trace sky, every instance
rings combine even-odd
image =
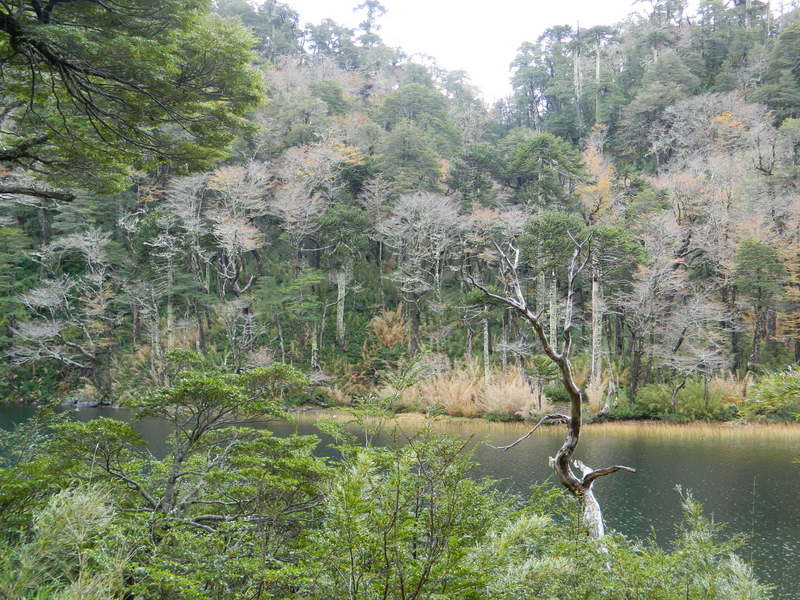
[[[547,27],[562,24],[585,27],[618,22],[634,11],[646,11],[647,3],[633,5],[633,0],[380,0],[388,11],[379,21],[382,27],[379,34],[389,46],[402,48],[409,56],[418,53],[435,58],[438,65],[449,70],[465,70],[473,83],[481,90],[486,100],[492,101],[510,94],[509,67],[522,41],[534,41]],[[362,0],[283,0],[299,12],[303,24],[329,18],[343,25],[354,28],[362,18],[352,10]]]

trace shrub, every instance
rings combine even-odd
[[[792,366],[781,372],[771,374],[762,378],[755,386],[747,404],[742,407],[743,417],[764,420],[778,420],[791,421],[800,419],[800,368]]]
[[[688,381],[678,394],[676,403],[677,407],[677,414],[672,413],[671,408],[672,387],[666,384],[651,384],[641,388],[635,400],[624,406],[615,407],[611,412],[619,418],[625,413],[629,418],[652,419],[660,419],[683,422],[689,420],[723,421],[735,419],[738,415],[738,408],[730,396],[730,383],[716,385],[715,380],[709,381],[707,398],[706,398],[703,380],[699,378]]]

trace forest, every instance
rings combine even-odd
[[[605,531],[592,483],[609,474],[622,483],[635,465],[593,469],[573,459],[583,423],[617,421],[793,423],[800,414],[800,7],[751,0],[646,0],[642,12],[606,26],[549,28],[508,57],[512,94],[490,105],[465,73],[384,44],[379,31],[391,14],[378,0],[359,3],[360,26],[303,22],[289,2],[232,0],[0,0],[0,402],[35,408],[34,417],[0,430],[0,600],[345,599],[537,598],[760,599],[771,593],[734,552],[744,541],[707,519],[690,491],[680,491],[684,520],[669,546]],[[475,477],[467,443],[422,430],[399,445],[374,443],[393,413],[529,422],[529,433],[497,451],[509,450],[548,423],[566,424],[567,435],[552,464],[568,495],[543,485],[522,496]],[[279,436],[257,426],[312,409],[337,409],[354,420],[319,423],[331,441],[322,457],[317,436]],[[133,421],[73,419],[62,407],[124,407]],[[156,453],[134,425],[145,418],[169,424],[168,446]]]

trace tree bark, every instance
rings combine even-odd
[[[409,311],[411,318],[410,352],[410,356],[414,357],[418,354],[420,345],[419,342],[421,319],[418,297],[408,303],[409,305]]]
[[[598,38],[596,44],[595,78],[595,124],[600,123],[600,78],[601,56],[601,42],[598,35]]]
[[[483,327],[483,359],[484,381],[484,385],[489,385],[491,377],[490,364],[490,332],[488,316],[484,316],[482,323]],[[488,307],[484,305],[484,313],[488,312]]]
[[[592,310],[591,331],[591,355],[590,382],[594,389],[599,390],[602,382],[602,339],[603,311],[602,290],[600,278],[600,268],[597,259],[593,255],[592,260],[592,276],[591,299]]]
[[[336,327],[337,343],[341,349],[345,347],[345,338],[346,334],[345,327],[345,309],[346,291],[348,276],[346,270],[342,269],[336,273],[337,293],[337,304]]]
[[[551,272],[551,276],[548,299],[549,305],[549,327],[548,329],[550,345],[557,350],[558,328],[558,309],[557,284],[555,272]]]

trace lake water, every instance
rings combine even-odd
[[[729,533],[745,533],[751,539],[739,554],[752,563],[760,580],[775,587],[774,597],[783,600],[800,600],[800,465],[792,462],[800,456],[800,427],[653,426],[642,424],[616,424],[585,427],[578,454],[580,458],[593,467],[623,464],[637,468],[637,474],[620,473],[601,479],[594,486],[602,506],[607,526],[633,538],[655,535],[659,543],[668,544],[681,520],[680,498],[674,487],[679,484],[703,503],[707,515],[726,525]],[[507,453],[488,448],[483,442],[507,444],[526,431],[527,425],[446,419],[429,423],[434,430],[475,441],[476,475],[502,479],[501,485],[525,493],[532,483],[552,477],[547,458],[554,455],[563,438],[563,427],[545,427]],[[269,424],[277,434],[319,434],[314,424],[319,414],[299,415],[294,422]],[[151,420],[136,425],[156,452],[169,431],[165,423]],[[0,427],[19,422],[33,413],[29,407],[0,407]],[[101,415],[128,420],[130,414],[120,409],[84,409],[75,413],[81,421]],[[399,422],[400,439],[425,423],[421,418],[405,416]],[[389,425],[382,441],[395,436],[388,431]],[[326,454],[324,435],[320,452]]]

